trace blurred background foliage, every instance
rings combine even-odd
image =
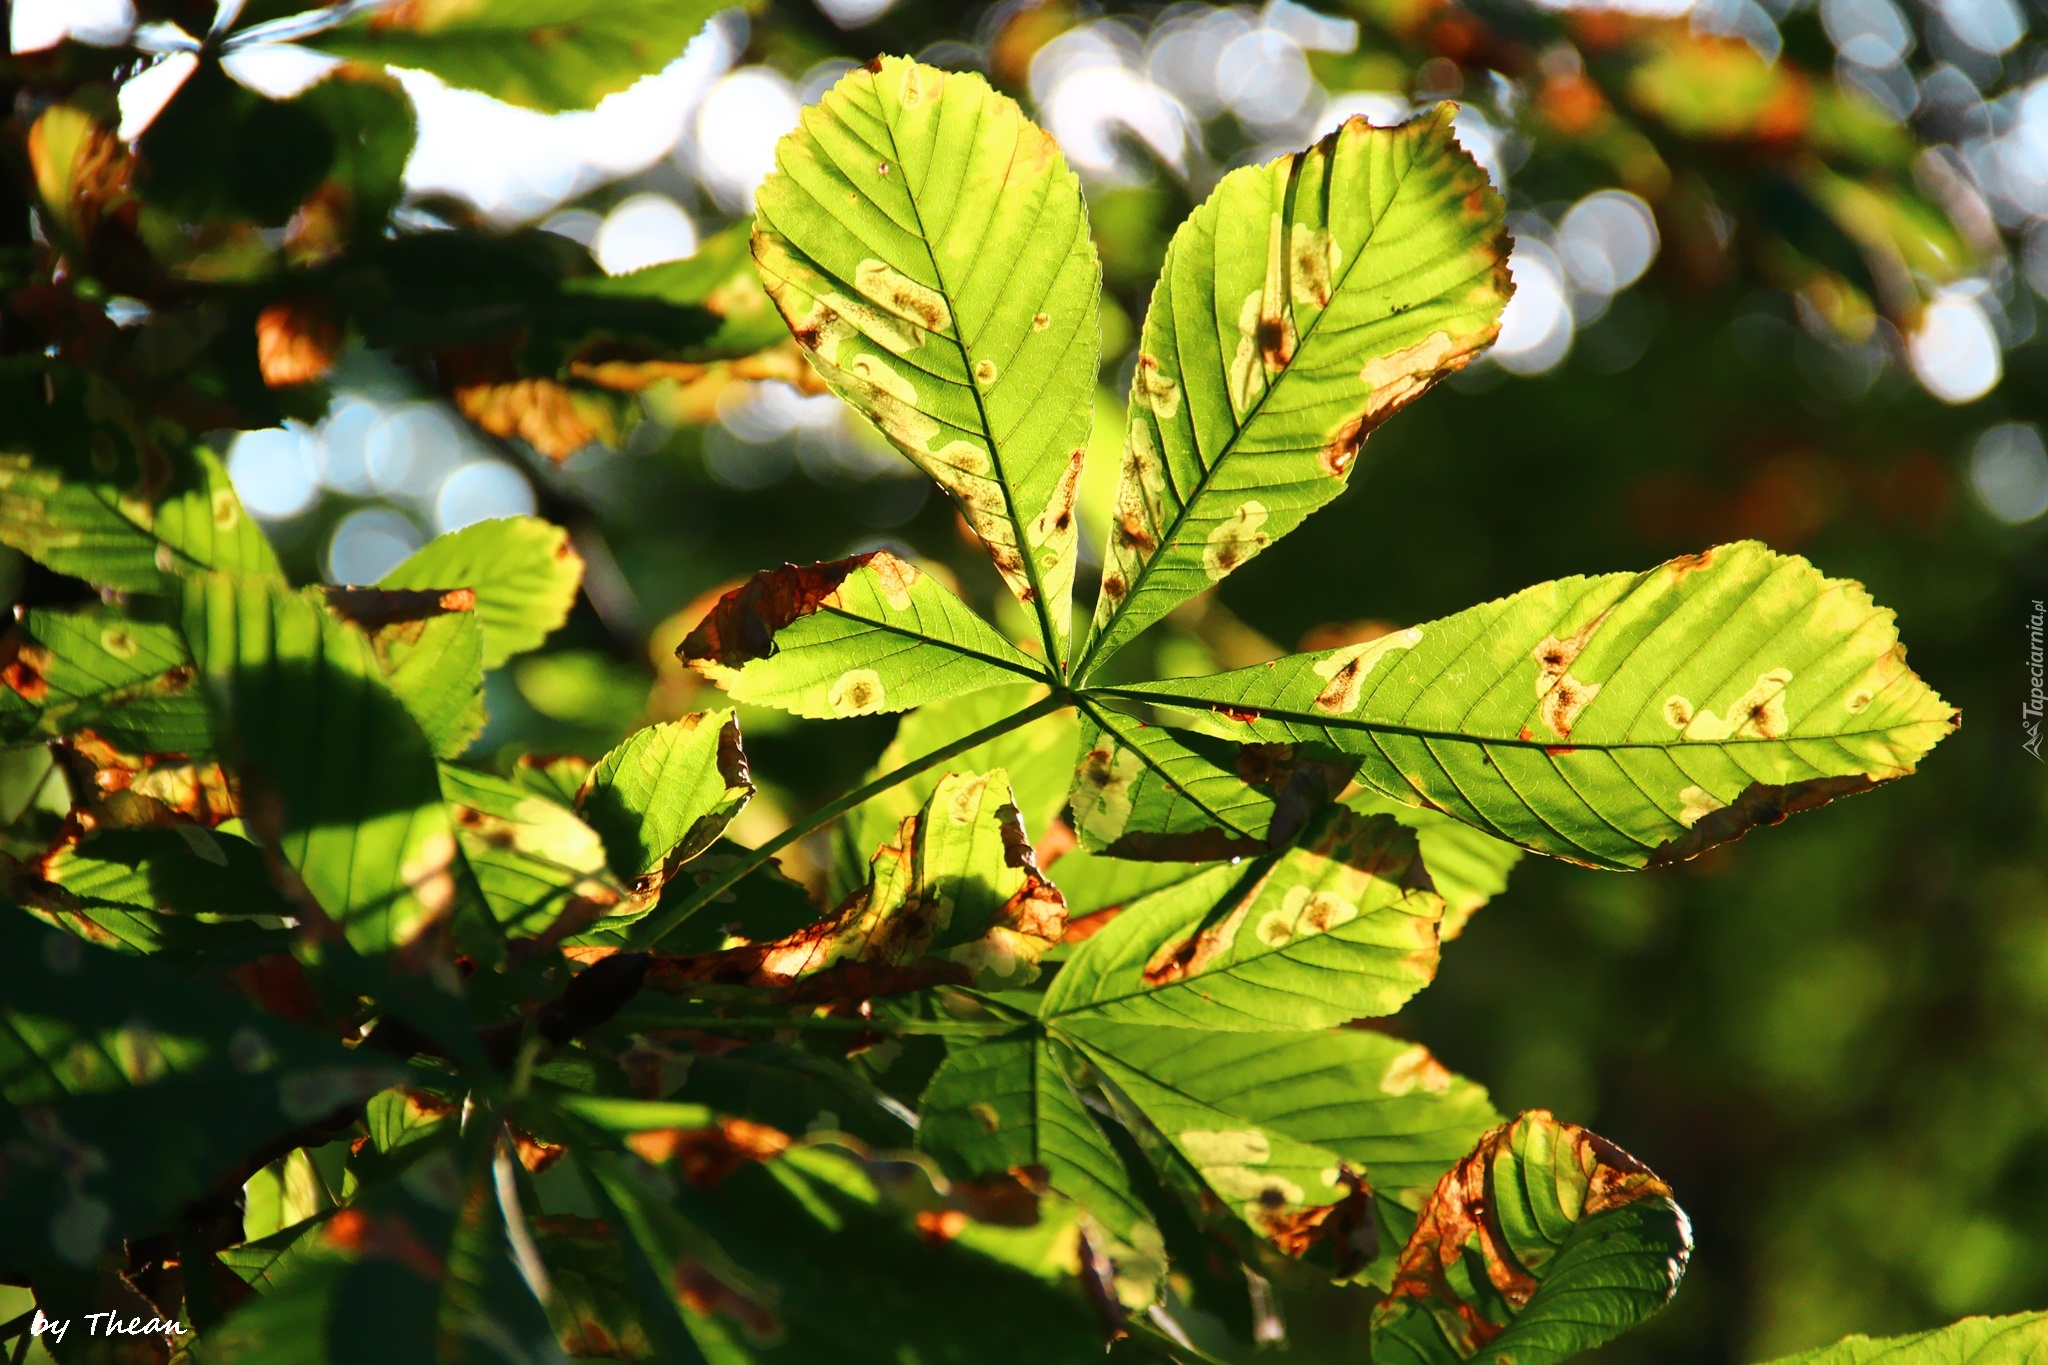
[[[1271,0],[1265,7],[955,0],[766,0],[719,13],[684,49],[708,6],[625,4],[632,84],[616,64],[532,64],[488,80],[361,23],[291,43],[296,4],[15,0],[16,116],[45,111],[50,85],[110,125],[133,153],[53,151],[87,125],[37,124],[46,237],[80,242],[99,262],[78,287],[139,366],[226,345],[172,327],[165,280],[266,280],[293,270],[318,272],[321,185],[371,226],[457,231],[456,254],[398,250],[372,288],[331,279],[268,321],[211,319],[244,354],[253,343],[266,384],[226,364],[206,402],[193,401],[247,502],[301,580],[370,582],[427,537],[480,518],[536,509],[570,527],[590,567],[586,599],[548,651],[492,677],[484,750],[600,753],[636,725],[710,701],[670,652],[712,598],[755,568],[887,546],[949,571],[979,604],[1015,609],[927,483],[810,382],[766,312],[757,354],[597,353],[581,341],[575,302],[627,271],[684,260],[660,278],[703,299],[708,280],[745,292],[744,222],[777,140],[830,82],[885,51],[985,73],[1056,135],[1079,172],[1094,215],[1106,280],[1095,464],[1083,502],[1099,541],[1146,291],[1176,223],[1226,169],[1305,144],[1353,113],[1388,122],[1429,101],[1460,100],[1459,130],[1509,194],[1518,293],[1497,352],[1377,434],[1347,494],[1274,553],[1147,639],[1162,674],[1202,672],[1350,639],[1451,611],[1549,576],[1648,566],[1660,558],[1749,535],[1865,582],[1892,605],[1920,670],[1970,721],[1920,777],[1675,869],[1625,878],[1529,859],[1401,1020],[1511,1112],[1531,1105],[1612,1136],[1668,1178],[1693,1216],[1700,1249],[1673,1309],[1601,1354],[1609,1361],[1734,1361],[2048,1303],[2048,780],[2022,745],[2029,607],[2048,592],[2048,49],[2040,0],[1630,0],[1621,6],[1558,7],[1529,0]],[[734,831],[746,843],[858,781],[894,731],[889,718],[823,725],[744,710],[760,797]],[[463,310],[463,279],[532,271],[536,303],[511,345]],[[1361,1349],[1331,1303],[1289,1304],[1293,1349],[1303,1359],[1355,1359]],[[131,154],[142,210],[123,257],[103,233],[113,200],[77,187]],[[7,818],[51,796],[34,756],[8,755]],[[299,149],[306,184],[242,174]],[[722,327],[762,328],[760,299],[718,304]],[[3,583],[16,598],[37,593],[36,572],[8,552]],[[150,152],[194,139],[221,149],[208,159]],[[375,76],[335,59],[435,68]],[[789,865],[817,876],[822,844]]]

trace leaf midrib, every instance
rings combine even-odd
[[[1287,365],[1266,384],[1260,396],[1236,426],[1213,461],[1206,463],[1191,493],[1181,501],[1160,539],[1160,549],[1140,567],[1125,596],[1099,630],[1091,630],[1090,640],[1073,672],[1084,681],[1095,663],[1103,641],[1109,638],[1140,594],[1155,567],[1165,559],[1191,509],[1206,493],[1213,477],[1231,457],[1241,437],[1260,416],[1267,401],[1292,373],[1333,306],[1325,306],[1300,335]],[[1331,305],[1348,285],[1349,277],[1388,215],[1374,219],[1338,283],[1331,291]],[[1291,208],[1306,152],[1294,153],[1285,198],[1290,206],[1284,228],[1291,228],[1294,221]],[[1291,286],[1291,253],[1282,247],[1283,296],[1290,325],[1296,315]],[[1413,157],[1401,173],[1388,200],[1388,214],[1415,166]],[[1185,365],[1180,380],[1186,384]],[[1190,428],[1195,420],[1190,409]]]
[[[924,248],[939,290],[947,300],[951,326],[948,337],[960,355],[968,389],[974,400],[977,419],[988,446],[996,484],[1002,491],[1006,513],[1016,537],[1015,547],[1032,594],[1032,602],[1049,663],[1057,661],[1056,670],[1064,670],[1064,656],[1052,624],[1036,561],[1005,465],[1001,445],[996,436],[966,342],[960,334],[960,316],[955,296],[936,257],[923,217],[918,192],[910,185],[907,168],[903,184],[917,230],[917,238]],[[894,122],[888,115],[888,106],[872,72],[868,77],[869,88],[883,117],[879,120],[887,133],[891,155],[896,165],[904,164]],[[977,109],[977,139],[986,107]]]
[[[1312,715],[1288,708],[1248,705],[1241,709],[1256,712],[1256,719],[1298,723],[1318,728],[1392,734],[1429,740],[1564,752],[1575,750],[1610,752],[1645,750],[1664,751],[1698,748],[1716,749],[1740,745],[1779,745],[1889,736],[1901,728],[1938,722],[1931,720],[1907,720],[1891,726],[1814,735],[1790,734],[1776,738],[1731,736],[1721,740],[1627,741],[1581,741],[1575,737],[1541,738],[1500,737],[1344,716]],[[1231,703],[1170,693],[1110,687],[1087,689],[1079,698],[1109,697],[1217,715],[1230,708]]]

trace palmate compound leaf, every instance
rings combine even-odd
[[[1204,729],[1243,740],[1313,742],[1360,759],[1358,781],[1395,800],[1433,807],[1504,840],[1588,865],[1626,869],[1680,861],[1753,828],[1905,774],[1955,725],[1956,712],[1906,666],[1891,611],[1876,606],[1858,583],[1826,578],[1805,560],[1744,541],[1671,561],[1646,573],[1563,579],[1360,645],[1299,655],[1205,678],[1100,689],[1100,693],[1199,715]]]
[[[263,1013],[225,992],[83,942],[5,905],[0,908],[0,1145],[10,1176],[0,1190],[0,1266],[88,1265],[126,1238],[158,1231],[260,1145],[395,1083],[402,1071],[392,1060],[361,1055]]]
[[[386,7],[308,41],[310,45],[345,58],[431,72],[452,85],[481,91],[507,102],[549,112],[588,108],[675,60],[721,4],[716,0],[414,0],[395,7]]]
[[[1126,447],[1091,638],[1075,669],[1081,677],[1179,602],[1212,586],[1340,493],[1361,445],[1373,429],[1492,342],[1510,292],[1502,200],[1452,134],[1452,106],[1443,105],[1396,128],[1375,128],[1356,117],[1306,151],[1231,173],[1176,232],[1149,306],[1131,390]]]
[[[1043,667],[1001,637],[932,575],[884,550],[838,561],[764,571],[724,596],[678,647],[678,657],[738,701],[781,708],[803,717],[833,718],[897,711],[1003,684],[1044,677]]]
[[[2037,1365],[2048,1357],[2048,1313],[2030,1313],[2001,1317],[1972,1317],[1926,1332],[1880,1339],[1854,1335],[1835,1344],[1772,1361],[1769,1365]]]
[[[1078,183],[1051,139],[977,74],[949,72],[886,56],[842,78],[777,147],[777,169],[758,191],[754,252],[764,284],[819,373],[905,455],[944,485],[988,550],[1005,582],[1037,619],[1048,659],[1063,666],[1068,650],[1076,542],[1075,503],[1091,424],[1098,345],[1099,268]]]
[[[521,516],[487,520],[435,538],[384,576],[376,586],[386,589],[429,590],[469,589],[474,595],[475,611],[483,632],[482,666],[488,670],[538,646],[566,621],[580,586],[584,565],[563,528],[537,518]]]
[[[1690,1224],[1663,1181],[1614,1144],[1541,1111],[1531,1111],[1491,1131],[1439,1181],[1401,1255],[1392,1290],[1373,1313],[1372,1356],[1381,1365],[1453,1365],[1482,1355],[1489,1365],[1549,1365],[1601,1344],[1659,1311],[1676,1290],[1691,1251]]]
[[[576,813],[600,836],[613,875],[639,898],[655,896],[676,867],[705,850],[736,816],[753,793],[735,712],[728,709],[693,714],[640,729],[612,750],[589,771],[577,796]]]
[[[227,721],[249,827],[296,874],[295,902],[339,925],[354,948],[373,956],[421,944],[453,917],[466,876],[427,737],[388,684],[367,635],[329,609],[321,592],[291,592],[274,584],[207,573],[180,583],[183,634]]]
[[[506,1362],[561,1360],[549,1320],[515,1257],[499,1189],[512,1178],[496,1170],[501,1129],[486,1110],[472,1114],[464,1133],[437,1135],[396,1177],[368,1189],[303,1234],[287,1254],[261,1272],[265,1290],[202,1336],[199,1358],[211,1365],[264,1365],[285,1360],[310,1365],[496,1365]]]

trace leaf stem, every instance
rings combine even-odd
[[[1006,717],[915,759],[828,804],[741,857],[671,907],[659,907],[630,929],[630,945],[638,949],[651,947],[732,886],[770,860],[773,855],[868,800],[957,755],[1073,703],[1062,688],[1055,688],[1048,696],[1012,716]]]

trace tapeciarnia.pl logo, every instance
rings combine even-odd
[[[2022,720],[2024,735],[2023,748],[2038,761],[2044,760],[2041,750],[2044,707],[2048,707],[2048,693],[2044,690],[2044,636],[2044,620],[2048,620],[2048,604],[2037,598],[2033,603],[2028,625],[2029,648],[2027,665],[2030,679],[2029,693],[2023,705]]]

